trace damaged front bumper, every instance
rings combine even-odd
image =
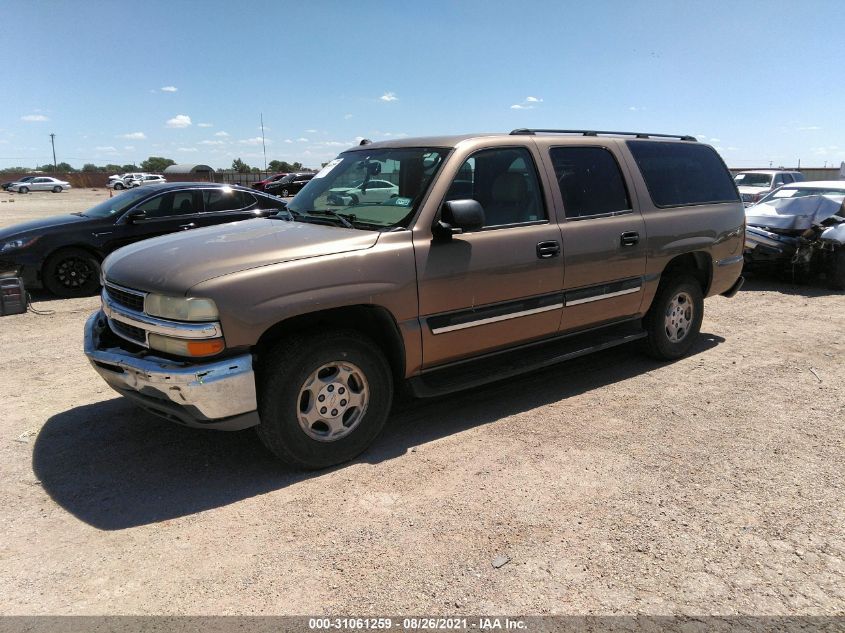
[[[90,316],[85,327],[84,350],[93,367],[108,384],[119,393],[131,399],[150,412],[186,426],[224,430],[240,430],[259,424],[254,373],[250,354],[205,363],[175,361],[149,355],[145,352],[134,353],[107,343],[110,333],[105,315],[101,311]]]

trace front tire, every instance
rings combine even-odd
[[[288,197],[289,195],[289,190],[287,189],[283,189],[281,193],[281,197]]]
[[[383,428],[390,410],[393,394],[393,381],[390,365],[373,341],[354,331],[331,331],[327,333],[310,333],[283,340],[267,350],[260,360],[258,384],[258,409],[261,423],[257,428],[258,435],[264,445],[280,460],[295,468],[310,469],[325,468],[354,459],[369,446]]]
[[[53,193],[61,193],[63,189],[62,188],[61,186],[54,186],[52,190]]]
[[[648,336],[646,340],[649,354],[658,360],[675,360],[686,355],[694,343],[699,334],[703,316],[703,296],[700,284],[694,277],[688,275],[670,276],[661,281],[651,307],[643,321]]]
[[[82,249],[76,248],[66,248],[58,251],[48,258],[42,270],[42,279],[45,286],[52,294],[64,298],[72,298],[88,296],[95,294],[99,287],[100,263],[96,256]]]
[[[114,185],[114,189],[117,190],[122,190],[126,187],[124,185],[120,183],[117,183]]]
[[[29,188],[27,187],[20,187],[18,191],[18,192],[22,194],[26,194],[29,192]]]

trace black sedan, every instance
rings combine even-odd
[[[43,288],[61,297],[75,297],[93,294],[99,287],[100,261],[117,248],[145,239],[184,230],[271,215],[285,209],[285,201],[242,187],[208,183],[172,183],[167,185],[144,186],[126,191],[83,212],[40,219],[0,229],[0,276],[21,276],[27,288]]]
[[[284,197],[292,196],[299,192],[314,176],[315,173],[291,173],[278,180],[265,185],[264,191],[273,195]]]

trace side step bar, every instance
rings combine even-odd
[[[414,397],[423,398],[443,395],[501,380],[553,365],[595,352],[645,338],[647,334],[641,327],[640,321],[636,320],[534,344],[479,358],[451,364],[443,368],[431,370],[412,378],[407,382]]]

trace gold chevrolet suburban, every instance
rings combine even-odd
[[[640,339],[653,356],[671,361],[687,353],[700,331],[704,296],[733,296],[742,285],[744,209],[731,175],[714,149],[688,136],[572,130],[519,129],[510,133],[402,139],[375,143],[364,141],[333,159],[276,216],[194,230],[144,241],[115,251],[103,264],[102,308],[86,322],[85,353],[108,385],[152,412],[193,428],[237,430],[255,426],[262,441],[279,458],[296,467],[321,468],[355,458],[377,437],[389,414],[395,389],[403,385],[420,397],[449,393]]]

